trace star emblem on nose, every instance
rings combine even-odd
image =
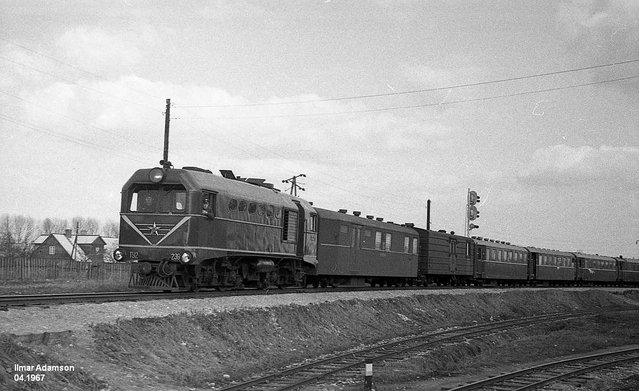
[[[150,230],[149,235],[155,235],[159,236],[159,229],[161,229],[157,226],[155,222],[154,222],[152,226],[149,227]]]

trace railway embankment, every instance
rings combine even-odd
[[[218,389],[237,380],[334,353],[420,332],[546,313],[612,310],[626,311],[579,320],[566,321],[494,335],[488,340],[467,342],[425,355],[377,366],[377,389],[397,389],[396,384],[423,390],[424,381],[431,385],[449,384],[453,378],[477,375],[495,368],[583,351],[621,346],[639,342],[638,316],[639,290],[549,289],[507,290],[464,290],[274,295],[233,298],[174,300],[57,306],[48,308],[9,309],[0,315],[0,389],[132,390],[169,390]],[[328,385],[318,389],[357,389],[347,384]],[[45,374],[43,379],[24,380],[26,375]]]

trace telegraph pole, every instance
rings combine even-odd
[[[170,112],[170,99],[166,99],[165,123],[164,140],[164,149],[163,158],[160,162],[164,169],[170,169],[172,166],[171,162],[168,160],[169,138],[169,134]]]
[[[298,187],[301,191],[305,191],[305,189],[298,185],[297,182],[297,178],[300,177],[306,177],[306,175],[304,174],[300,174],[284,180],[282,180],[282,183],[292,183],[290,191],[291,196],[292,195],[297,196],[297,191]]]

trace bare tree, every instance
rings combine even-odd
[[[119,235],[119,224],[116,222],[112,220],[107,220],[107,221],[102,227],[102,231],[101,231],[103,236],[111,238],[117,238]]]
[[[37,235],[37,226],[34,218],[21,215],[15,215],[3,214],[0,218],[0,253],[4,256],[25,256],[29,254],[32,249],[32,244]]]

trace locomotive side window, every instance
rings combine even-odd
[[[207,192],[203,192],[202,195],[202,209],[201,213],[210,217],[213,217],[215,214],[215,194]]]
[[[318,218],[317,214],[311,214],[310,216],[309,227],[309,231],[313,232],[317,232],[318,230]]]

